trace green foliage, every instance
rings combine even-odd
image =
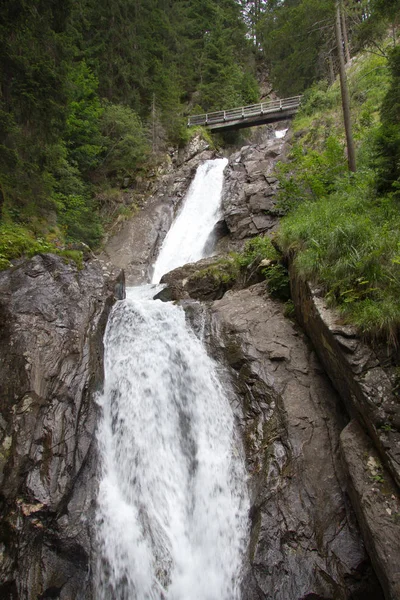
[[[334,3],[330,0],[299,0],[295,2],[274,2],[271,10],[266,9],[260,19],[258,26],[259,37],[265,60],[270,64],[272,83],[282,96],[290,96],[300,92],[310,85],[325,72],[325,60],[329,47],[329,38],[328,34],[330,23],[333,31],[334,15]]]
[[[73,242],[82,241],[91,247],[96,247],[100,243],[103,231],[98,213],[95,209],[93,200],[89,196],[69,194],[69,195],[59,193],[55,195],[59,217],[59,222],[65,232],[65,237],[68,242]]]
[[[24,227],[12,224],[4,224],[0,226],[0,270],[7,268],[11,265],[10,260],[14,258],[19,258],[25,256],[31,257],[35,254],[45,252],[50,252],[54,250],[54,247],[43,239],[36,239],[28,229]]]
[[[357,326],[365,333],[378,337],[385,335],[393,341],[396,337],[396,330],[400,323],[400,307],[398,300],[400,293],[400,216],[388,198],[377,202],[372,192],[373,172],[364,171],[343,182],[334,193],[313,202],[305,202],[283,221],[280,233],[280,242],[286,252],[296,252],[295,266],[302,277],[324,284],[329,300],[340,307],[346,318]]]
[[[102,150],[102,139],[100,131],[99,122],[103,112],[97,92],[98,82],[96,78],[84,61],[71,67],[68,79],[70,100],[68,106],[68,113],[66,122],[65,139],[68,152],[68,160],[79,168],[80,172],[86,172],[93,169],[98,165],[100,154]]]
[[[280,262],[282,257],[273,246],[269,237],[256,237],[246,242],[243,252],[236,256],[236,261],[241,268],[245,268],[257,263],[257,266],[264,261],[265,265],[261,271],[267,282],[268,286],[268,290],[272,297],[278,298],[282,300],[288,300],[290,297],[290,288],[288,272],[285,266]]]
[[[377,183],[378,192],[385,194],[390,193],[397,198],[400,198],[400,83],[400,47],[396,47],[391,54],[389,64],[392,78],[390,87],[383,101],[381,111],[381,125],[376,137],[376,166],[378,174]]]
[[[143,163],[149,153],[149,146],[142,123],[138,115],[132,110],[125,106],[107,103],[102,114],[100,126],[104,141],[102,151],[103,156],[101,165],[101,169],[109,176],[122,178],[128,175],[132,175],[139,165]]]
[[[389,171],[388,188],[381,187],[377,196],[376,187],[382,180],[383,165],[395,165],[396,144],[382,143],[383,131],[397,135],[398,126],[391,130],[390,125],[398,119],[395,60],[391,62],[393,83],[388,87],[388,71],[383,57],[368,55],[357,59],[348,71],[349,83],[353,98],[353,115],[358,147],[359,173],[349,175],[345,167],[341,140],[329,135],[340,111],[340,102],[332,104],[332,89],[325,92],[331,97],[325,99],[322,87],[312,89],[298,119],[304,119],[304,114],[319,126],[317,136],[301,135],[294,147],[290,163],[280,167],[281,201],[288,214],[281,224],[279,243],[286,253],[294,253],[296,268],[301,276],[323,285],[328,300],[340,309],[346,321],[354,324],[367,336],[387,339],[391,343],[397,343],[400,323],[400,220],[397,201],[396,171]],[[378,116],[382,104],[382,120],[380,125]]]
[[[156,162],[170,143],[180,145],[187,139],[186,116],[188,107],[200,102],[205,107],[216,107],[226,103],[241,104],[258,100],[252,45],[241,17],[240,5],[234,0],[180,0],[168,3],[163,0],[87,0],[58,2],[43,0],[33,7],[25,0],[3,0],[0,9],[0,68],[2,75],[0,95],[0,223],[13,222],[35,235],[45,235],[52,226],[58,227],[62,244],[66,241],[82,241],[94,247],[99,244],[102,231],[96,199],[109,184],[114,186]],[[100,214],[109,216],[117,212],[109,207]],[[11,245],[18,257],[18,244]]]
[[[232,284],[238,277],[240,270],[236,255],[232,254],[226,258],[222,258],[212,265],[211,266],[196,272],[193,277],[195,279],[201,279],[211,277],[217,283],[223,283],[227,285]]]
[[[238,262],[241,267],[245,267],[249,266],[256,261],[260,262],[265,259],[272,261],[277,261],[281,258],[279,254],[272,244],[270,238],[257,236],[247,241],[244,247],[243,252],[238,255]]]
[[[299,141],[293,148],[290,156],[292,163],[281,163],[278,167],[278,173],[280,185],[280,191],[278,197],[278,208],[286,212],[305,200],[322,198],[333,190],[337,178],[347,171],[343,145],[335,136],[329,136],[325,142],[323,152],[309,149]]]

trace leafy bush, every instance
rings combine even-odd
[[[68,150],[68,160],[78,167],[81,172],[86,172],[93,169],[98,165],[102,148],[102,140],[99,123],[103,110],[97,93],[98,85],[98,80],[83,60],[70,69],[69,76],[69,91],[70,97],[66,127],[65,138]]]
[[[71,194],[67,195],[59,193],[56,196],[59,219],[58,219],[65,232],[65,237],[68,242],[75,242],[82,241],[93,248],[97,247],[101,240],[103,232],[99,216],[94,206],[93,200],[89,196]]]
[[[256,261],[260,262],[264,259],[276,261],[280,259],[280,255],[279,254],[272,244],[270,238],[258,236],[260,237],[255,237],[247,241],[244,247],[243,252],[236,256],[240,266],[247,267]]]
[[[271,240],[267,237],[256,237],[246,242],[243,253],[236,255],[236,262],[243,268],[248,267],[255,263],[260,264],[263,260],[267,263],[261,271],[268,284],[268,290],[271,296],[284,300],[290,299],[290,289],[288,272],[285,266],[280,262],[282,257],[273,246]]]
[[[279,163],[277,172],[280,188],[278,199],[278,208],[286,212],[292,209],[298,204],[303,201],[312,199],[316,200],[331,192],[334,188],[337,178],[346,172],[346,164],[343,145],[336,136],[329,136],[324,145],[324,150],[320,152],[308,148],[300,142],[293,147],[290,157],[292,161],[288,163]]]
[[[122,177],[133,174],[138,165],[145,160],[149,153],[149,146],[144,128],[138,115],[128,107],[120,105],[106,104],[101,119],[101,129],[103,137],[103,157],[101,167],[108,175]]]
[[[42,239],[36,239],[30,231],[25,227],[13,224],[4,224],[0,226],[0,258],[2,262],[2,268],[8,268],[10,259],[17,258],[25,256],[29,257],[41,252],[51,252],[52,246]]]

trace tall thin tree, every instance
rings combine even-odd
[[[354,142],[352,131],[350,108],[350,100],[345,68],[345,63],[341,22],[341,14],[342,8],[340,0],[336,0],[336,17],[335,28],[339,62],[339,70],[341,90],[343,114],[346,137],[347,145],[348,164],[351,172],[356,172],[356,162]]]

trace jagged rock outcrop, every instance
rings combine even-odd
[[[277,162],[285,159],[285,138],[278,139],[273,137],[260,144],[245,146],[230,156],[228,165],[225,171],[225,179],[222,198],[222,215],[230,234],[231,240],[236,241],[275,230],[278,223],[280,212],[276,206],[277,180],[274,171]]]
[[[342,433],[342,453],[347,469],[352,500],[363,531],[370,556],[384,588],[386,599],[400,599],[400,492],[400,405],[397,390],[398,374],[396,368],[390,367],[389,353],[386,357],[388,364],[384,367],[374,349],[362,341],[355,328],[343,325],[337,311],[328,307],[320,290],[301,280],[292,267],[291,272],[291,288],[297,316],[311,340],[330,378],[343,399],[348,413],[354,417],[354,423]]]
[[[185,195],[199,165],[203,162],[214,157],[215,153],[200,136],[195,136],[186,148],[175,155],[166,172],[158,177],[149,197],[145,201],[141,209],[131,218],[123,223],[118,230],[108,240],[100,257],[104,264],[124,270],[128,285],[137,285],[147,282],[151,277],[152,266],[157,256],[160,247],[168,231],[181,200]]]
[[[361,536],[350,505],[347,499],[345,474],[339,457],[339,436],[346,422],[339,398],[332,388],[315,355],[299,329],[283,316],[281,305],[267,297],[265,284],[259,284],[240,291],[230,291],[212,306],[215,327],[212,345],[217,356],[226,358],[237,374],[236,387],[242,399],[243,413],[242,426],[248,463],[252,504],[251,515],[250,567],[244,580],[243,600],[259,600],[267,598],[277,600],[324,599],[348,599],[379,600],[383,595],[366,555]]]
[[[95,428],[97,412],[93,394],[101,387],[103,376],[103,334],[109,312],[116,298],[124,295],[123,277],[103,273],[99,261],[87,262],[81,270],[54,255],[40,255],[0,274],[0,477],[1,481],[0,554],[0,597],[9,600],[33,600],[54,598],[65,600],[91,598],[90,564],[93,509],[96,491]]]

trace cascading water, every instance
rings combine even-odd
[[[103,464],[99,493],[97,517],[99,552],[96,600],[235,600],[240,598],[240,573],[248,526],[247,519],[249,505],[246,484],[246,476],[240,441],[235,432],[234,419],[230,404],[219,380],[217,366],[208,356],[201,341],[187,325],[183,308],[153,300],[154,286],[148,285],[127,290],[127,298],[114,307],[105,336],[105,390],[99,401],[103,411],[98,437]],[[212,170],[200,167],[204,177]]]
[[[223,178],[223,172],[228,162],[226,158],[221,159],[208,160],[199,167],[180,211],[172,225],[165,239],[154,268],[153,283],[158,283],[162,275],[179,266],[200,260],[204,255],[204,249],[210,234],[218,220],[219,216]]]

